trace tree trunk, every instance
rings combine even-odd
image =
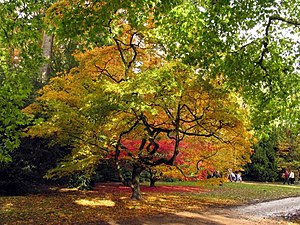
[[[135,166],[133,167],[132,176],[132,185],[131,183],[132,194],[131,199],[138,200],[142,199],[141,198],[140,183],[140,175],[143,170],[143,168],[139,166]]]
[[[42,84],[45,84],[47,81],[49,77],[50,71],[50,61],[52,57],[52,52],[54,35],[49,35],[44,32],[43,37],[43,41],[42,46],[43,56],[46,60],[46,61],[41,68],[40,73],[40,75],[38,79]]]
[[[149,169],[150,179],[149,177],[150,181],[150,187],[155,187],[155,182],[158,181],[160,176],[162,176],[162,175],[161,171],[160,173],[156,170],[151,168]]]
[[[155,187],[155,182],[158,180],[155,178],[150,178],[150,187]]]

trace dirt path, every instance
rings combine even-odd
[[[137,218],[133,221],[128,221],[116,222],[112,221],[107,224],[111,225],[171,225],[279,225],[277,224],[286,225],[291,225],[296,223],[283,222],[285,221],[273,219],[269,219],[251,216],[243,215],[238,215],[233,212],[229,210],[218,211],[210,212],[202,213],[204,212],[196,212],[182,211],[177,213],[171,214],[165,214],[156,216],[149,218]]]
[[[184,211],[173,213],[159,215],[149,218],[137,218],[133,221],[123,221],[120,223],[112,221],[108,224],[113,225],[123,225],[127,224],[134,225],[203,225],[201,224],[210,225],[276,225],[280,224],[285,225],[293,225],[298,223],[288,222],[278,218],[278,216],[282,216],[294,213],[300,212],[300,196],[295,198],[290,198],[245,206],[222,209],[209,209],[205,211],[196,212]]]

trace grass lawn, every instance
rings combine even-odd
[[[270,183],[225,183],[221,186],[217,185],[212,185],[207,182],[178,182],[174,183],[158,182],[156,187],[151,188],[147,186],[143,185],[142,189],[143,197],[143,201],[134,201],[130,199],[130,189],[114,183],[98,184],[93,191],[83,191],[72,189],[53,187],[46,191],[41,192],[37,194],[24,196],[0,196],[0,224],[89,224],[108,224],[107,221],[115,221],[125,223],[137,217],[143,217],[160,214],[176,212],[182,210],[204,210],[208,207],[222,207],[232,205],[237,205],[282,198],[293,196],[300,196],[300,186],[285,185]]]
[[[262,183],[254,182],[232,183],[224,183],[224,186],[211,186],[208,193],[206,193],[199,197],[207,201],[216,201],[216,203],[221,202],[229,202],[229,204],[239,205],[242,204],[252,203],[266,201],[295,196],[300,196],[300,186],[294,185],[283,185],[280,183]]]

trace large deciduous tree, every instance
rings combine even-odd
[[[139,155],[130,153],[133,176],[132,182],[134,190],[138,190],[138,175],[147,165],[173,164],[180,151],[180,145],[186,137],[207,138],[216,143],[233,143],[248,146],[248,142],[242,140],[235,132],[244,130],[241,106],[250,109],[252,120],[256,128],[263,131],[270,122],[286,120],[293,124],[297,120],[297,106],[294,110],[290,108],[299,104],[299,80],[298,69],[299,58],[296,50],[299,46],[294,36],[298,31],[297,1],[286,2],[262,1],[249,2],[231,1],[159,1],[151,0],[138,1],[120,0],[106,1],[62,0],[52,5],[47,15],[50,26],[57,38],[68,39],[72,38],[81,49],[99,47],[81,54],[80,66],[66,75],[53,79],[50,85],[44,88],[40,99],[45,110],[45,122],[35,127],[44,127],[46,135],[55,135],[66,143],[73,144],[76,157],[71,156],[69,160],[78,163],[77,169],[92,168],[94,164],[79,164],[91,159],[98,160],[109,156],[111,149],[115,150],[114,156],[118,162],[122,151],[129,151],[123,143],[124,140],[140,140]],[[173,156],[156,158],[159,148],[158,140],[174,140]],[[103,154],[96,159],[92,155],[100,149]],[[236,96],[244,98],[236,105]],[[74,108],[80,110],[80,114],[74,112]],[[68,125],[73,123],[74,130]],[[248,132],[240,132],[248,136]],[[138,191],[134,197],[139,197]],[[232,94],[228,90],[237,92]],[[248,149],[242,147],[238,150]]]
[[[145,169],[161,165],[174,165],[177,157],[181,152],[194,163],[194,168],[201,157],[195,148],[200,147],[189,143],[199,141],[207,141],[216,146],[216,153],[226,145],[227,153],[231,155],[229,162],[237,168],[249,161],[251,135],[247,129],[247,120],[246,111],[238,101],[237,97],[224,89],[221,76],[216,79],[210,79],[206,73],[199,74],[194,68],[175,61],[170,63],[161,58],[153,43],[148,44],[144,38],[126,23],[121,25],[123,34],[118,37],[114,37],[115,45],[98,48],[78,54],[79,66],[67,74],[63,74],[52,79],[50,83],[43,88],[38,103],[27,107],[27,112],[41,113],[44,118],[44,122],[39,123],[29,129],[28,133],[33,136],[47,136],[64,144],[73,145],[74,150],[72,155],[56,169],[50,172],[49,176],[63,176],[70,173],[84,170],[91,175],[100,161],[113,156],[121,172],[123,165],[129,166],[131,171],[131,179],[127,184],[131,185],[133,191],[132,198],[140,199],[139,179],[140,175]],[[128,141],[137,141],[135,145],[128,145]],[[161,143],[168,142],[167,148]]]

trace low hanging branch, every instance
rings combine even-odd
[[[216,155],[218,151],[215,151],[214,153],[202,158],[197,161],[196,166],[196,167],[198,171],[202,168],[200,168],[200,163],[201,163],[210,158]]]

